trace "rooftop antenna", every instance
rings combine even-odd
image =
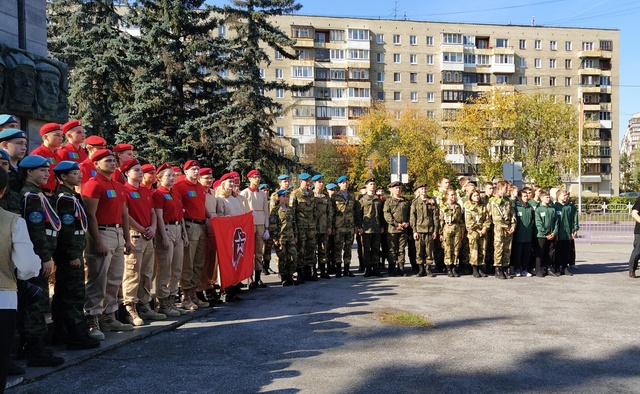
[[[403,14],[404,20],[407,20],[407,16],[406,9],[405,9]]]
[[[395,0],[394,8],[393,12],[394,10],[394,19],[397,19],[398,7],[398,0]]]
[[[531,21],[531,26],[535,26],[535,16],[532,16]]]

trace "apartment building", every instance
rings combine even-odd
[[[620,150],[620,155],[625,154],[631,157],[634,152],[640,148],[640,112],[632,115],[631,119],[629,120],[627,129],[621,141]]]
[[[577,107],[581,98],[585,104],[585,125],[590,141],[582,180],[584,195],[612,195],[618,192],[618,131],[614,121],[618,119],[619,47],[619,30],[502,25],[490,25],[288,15],[276,17],[271,21],[297,41],[294,48],[298,56],[296,60],[289,60],[274,51],[271,64],[264,69],[264,78],[271,80],[285,80],[293,84],[312,84],[313,88],[305,93],[292,93],[279,90],[267,92],[289,109],[276,121],[275,129],[282,151],[292,152],[292,138],[299,140],[298,154],[304,154],[306,145],[321,139],[357,141],[357,121],[376,100],[382,100],[389,109],[398,113],[409,106],[414,106],[427,115],[447,122],[454,118],[467,99],[498,86],[509,91],[542,92],[556,95],[560,99]],[[476,163],[468,164],[463,148],[443,141],[443,147],[460,174],[473,175]],[[577,193],[577,178],[570,175],[565,178],[568,187]]]

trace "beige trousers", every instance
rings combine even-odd
[[[108,248],[108,254],[105,256],[98,256],[95,251],[95,242],[87,232],[87,246],[85,250],[85,257],[87,270],[85,303],[84,308],[87,313],[92,316],[97,316],[103,314],[108,314],[116,312],[118,308],[117,298],[119,289],[123,279],[124,263],[124,240],[122,228],[107,228],[99,231],[102,242]]]

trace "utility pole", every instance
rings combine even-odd
[[[582,97],[579,100],[579,111],[578,150],[578,213],[581,214],[582,212],[582,161],[582,157],[581,152],[583,135],[584,119],[584,103]]]

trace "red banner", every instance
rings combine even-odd
[[[214,232],[216,241],[219,264],[221,289],[234,285],[251,276],[253,271],[254,249],[254,225],[252,211],[243,215],[227,217],[218,217],[210,219]]]

